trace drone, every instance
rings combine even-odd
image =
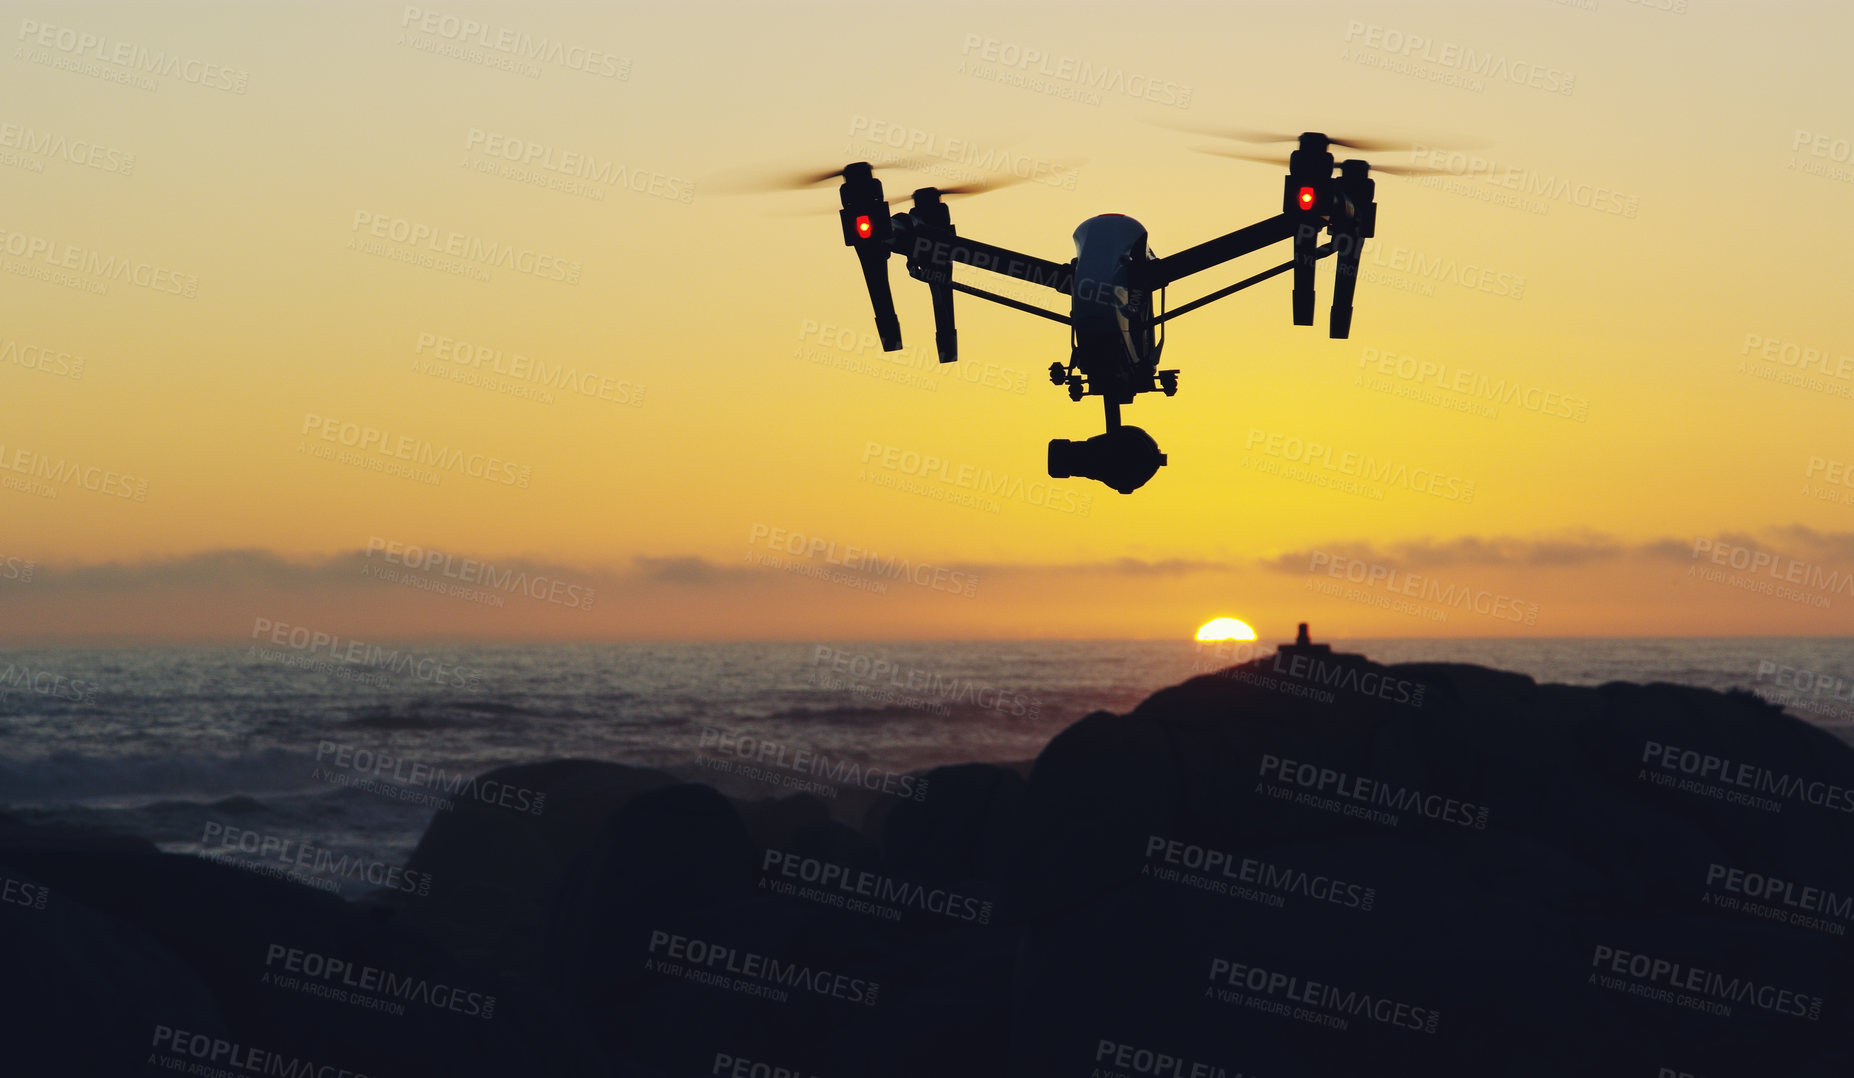
[[[1077,402],[1094,395],[1104,402],[1106,433],[1081,441],[1052,439],[1048,448],[1048,474],[1055,479],[1078,477],[1096,480],[1125,495],[1143,487],[1167,460],[1147,431],[1122,423],[1120,409],[1145,392],[1177,393],[1179,371],[1159,368],[1166,322],[1291,270],[1293,324],[1314,325],[1316,265],[1328,255],[1338,259],[1328,328],[1332,339],[1348,338],[1363,241],[1375,235],[1375,183],[1364,160],[1335,161],[1331,146],[1365,150],[1393,148],[1391,144],[1337,138],[1313,131],[1294,136],[1244,132],[1228,136],[1254,142],[1298,142],[1286,160],[1221,150],[1204,152],[1287,166],[1281,213],[1165,257],[1153,254],[1144,225],[1124,214],[1106,213],[1087,219],[1073,232],[1077,257],[1062,264],[957,235],[945,197],[986,189],[982,186],[916,189],[909,210],[893,214],[870,162],[857,162],[804,181],[813,184],[840,177],[842,240],[856,252],[874,311],[876,329],[885,352],[904,347],[887,272],[890,256],[901,256],[911,277],[929,286],[940,363],[958,361],[953,293],[966,293],[1070,326],[1070,359],[1050,364],[1049,379]],[[1292,259],[1175,308],[1165,309],[1165,288],[1177,281],[1282,241],[1292,241]],[[1070,297],[1066,316],[953,279],[956,262],[1044,287]],[[1398,174],[1430,170],[1393,166],[1378,170]]]

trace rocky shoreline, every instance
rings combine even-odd
[[[834,799],[777,790],[746,800],[654,770],[580,759],[520,766],[483,777],[546,795],[543,813],[469,799],[438,815],[406,868],[432,881],[425,894],[389,889],[352,902],[201,858],[163,854],[141,840],[0,821],[0,937],[11,960],[4,988],[7,1074],[205,1074],[907,1076],[1733,1075],[1847,1075],[1854,983],[1847,942],[1854,911],[1854,750],[1748,693],[1618,683],[1579,689],[1470,665],[1398,664],[1292,647],[1157,693],[1126,715],[1088,714],[1021,765],[965,764],[925,772],[918,796],[848,785]]]

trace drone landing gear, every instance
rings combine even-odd
[[[1051,363],[1048,374],[1053,385],[1066,385],[1071,400],[1079,401],[1091,392],[1102,397],[1106,432],[1084,441],[1057,439],[1049,441],[1048,472],[1052,478],[1082,477],[1096,480],[1125,495],[1145,485],[1168,460],[1148,432],[1122,422],[1121,407],[1141,392],[1160,391],[1171,397],[1177,390],[1177,370],[1149,371],[1147,386],[1121,389],[1116,384],[1090,385],[1072,364]]]
[[[1079,402],[1091,391],[1083,376],[1074,372],[1074,368],[1057,362],[1051,364],[1048,372],[1052,385],[1066,386],[1071,400]],[[1153,372],[1149,386],[1136,392],[1157,391],[1168,397],[1175,396],[1178,390],[1178,369],[1167,369]]]

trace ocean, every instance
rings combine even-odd
[[[1210,645],[1165,641],[424,645],[377,652],[342,641],[271,642],[257,647],[0,650],[0,812],[30,820],[128,832],[175,852],[242,858],[238,841],[289,840],[334,857],[402,866],[457,781],[501,765],[580,757],[658,768],[738,794],[767,797],[783,791],[702,766],[739,750],[742,739],[897,773],[946,763],[1029,760],[1060,729],[1094,709],[1126,711],[1156,689],[1273,651],[1273,642]],[[1470,662],[1579,686],[1627,679],[1752,690],[1847,739],[1854,723],[1854,640],[1847,638],[1327,640],[1381,662]],[[365,879],[336,879],[326,886],[352,898],[370,889]]]

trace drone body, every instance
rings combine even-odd
[[[886,271],[890,254],[902,255],[911,276],[928,284],[935,318],[937,350],[942,364],[958,360],[952,293],[964,292],[1069,325],[1071,332],[1070,361],[1050,365],[1050,376],[1077,401],[1092,394],[1103,398],[1107,432],[1083,442],[1051,440],[1048,472],[1053,478],[1091,477],[1125,494],[1141,487],[1166,460],[1145,431],[1120,423],[1120,407],[1145,392],[1177,393],[1177,370],[1159,370],[1166,321],[1292,269],[1294,324],[1313,324],[1315,267],[1319,258],[1337,254],[1339,267],[1329,325],[1332,338],[1348,337],[1362,241],[1375,233],[1375,185],[1363,160],[1336,163],[1327,146],[1340,141],[1307,132],[1289,159],[1281,214],[1160,259],[1149,249],[1146,228],[1131,217],[1106,213],[1083,222],[1074,233],[1076,256],[1068,263],[1055,263],[956,235],[943,196],[958,190],[916,189],[911,210],[891,215],[880,184],[866,161],[842,169],[841,218],[845,243],[856,250],[875,312],[876,327],[885,350],[899,350],[903,344]],[[1287,239],[1293,241],[1293,259],[1173,310],[1164,310],[1164,288],[1177,280]],[[960,263],[1047,287],[1070,298],[1067,316],[954,281],[952,264]],[[1321,231],[1331,234],[1328,244],[1317,243]]]

